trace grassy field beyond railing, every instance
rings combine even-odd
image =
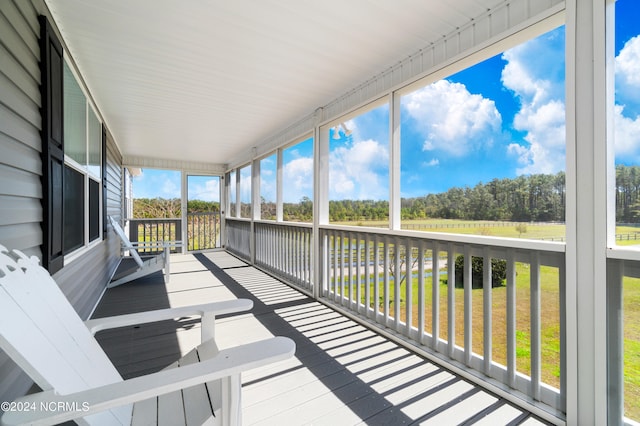
[[[129,219],[129,240],[135,242],[182,241],[189,251],[212,249],[220,246],[220,217],[219,212],[199,212],[187,214],[187,240],[183,241],[182,230],[182,220],[178,218],[140,218]],[[146,248],[138,251],[148,254],[156,253],[158,249]],[[180,251],[179,246],[175,245],[170,249],[172,253]]]

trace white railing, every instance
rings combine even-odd
[[[251,262],[251,222],[247,220],[239,220],[226,218],[226,242],[225,249],[243,259]]]
[[[425,348],[483,378],[500,383],[524,399],[543,404],[555,412],[565,412],[565,311],[565,247],[564,243],[500,238],[331,226],[321,226],[320,231],[319,254],[322,266],[319,296],[374,325],[390,331],[420,348]],[[310,225],[234,220],[227,220],[228,250],[250,260],[252,245],[255,251],[255,265],[313,294],[312,229]],[[459,268],[451,267],[459,256]]]
[[[355,229],[344,227],[322,227],[321,232],[321,256],[323,266],[321,296],[354,314],[404,337],[419,347],[424,346],[455,362],[484,376],[495,380],[522,394],[525,399],[540,402],[560,412],[565,412],[565,401],[561,390],[565,388],[564,331],[564,244],[551,242],[512,240],[454,235],[438,236],[434,234]],[[492,278],[492,270],[503,270],[504,279]],[[480,276],[472,270],[473,257],[477,268],[482,265]],[[460,269],[450,267],[460,255]]]
[[[299,288],[304,289],[308,293],[313,294],[312,279],[313,274],[312,263],[312,228],[310,224],[287,224],[271,222],[254,222],[255,238],[255,264],[265,270]]]

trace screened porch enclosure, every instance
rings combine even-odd
[[[352,423],[474,423],[545,423],[576,425],[637,425],[640,421],[640,101],[640,4],[635,0],[477,0],[376,2],[355,0],[229,2],[37,0],[0,0],[0,243],[39,257],[81,318],[136,311],[230,297],[251,297],[259,308],[247,316],[225,318],[225,344],[279,332],[297,337],[300,351],[294,363],[245,377],[247,423],[330,422],[339,414]],[[199,324],[187,320],[101,336],[108,352],[125,376],[165,365],[190,344]],[[108,217],[125,226],[131,241],[182,241],[173,247],[171,281],[165,288],[152,277],[104,292],[123,254]],[[177,213],[133,217],[133,175],[141,170],[175,170],[180,180],[170,188]],[[32,384],[7,353],[0,353],[0,398],[10,400],[23,396]],[[193,183],[219,197],[205,200]],[[167,182],[150,178],[150,185],[162,189]],[[208,186],[200,178],[217,178],[217,184]],[[296,403],[278,416],[288,400]],[[210,203],[191,209],[194,200]]]

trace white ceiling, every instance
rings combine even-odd
[[[238,1],[224,0],[46,0],[65,42],[110,130],[125,156],[225,164],[262,141],[424,47],[450,33],[504,0],[242,0]]]

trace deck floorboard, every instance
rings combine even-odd
[[[385,338],[223,251],[202,254],[172,255],[171,280],[166,286],[160,273],[108,290],[97,307],[94,318],[238,298],[249,298],[255,302],[251,312],[219,318],[216,328],[216,338],[221,349],[278,335],[288,336],[297,343],[296,356],[291,359],[243,374],[243,424],[248,425],[399,425],[422,424],[445,425],[474,424],[490,425],[511,424],[547,424],[537,417]],[[128,378],[160,370],[178,359],[200,342],[200,323],[195,318],[180,318],[176,320],[100,332],[96,337],[123,376]]]

